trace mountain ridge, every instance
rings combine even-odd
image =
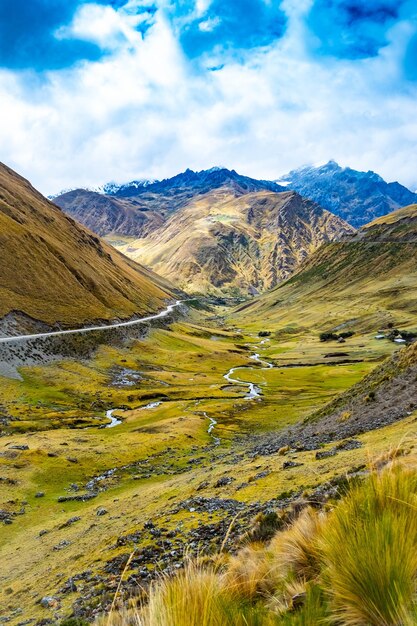
[[[171,215],[167,222],[148,236],[129,243],[121,248],[123,253],[145,264],[183,288],[199,294],[207,290],[211,293],[237,291],[240,295],[254,294],[272,287],[291,274],[302,260],[322,243],[354,232],[351,227],[316,204],[302,198],[296,192],[288,191],[277,193],[269,191],[254,192],[237,196],[227,187],[221,187],[215,191],[199,196]]]
[[[101,236],[111,234],[130,237],[141,237],[146,236],[168,218],[172,212],[184,206],[195,197],[225,186],[238,196],[255,191],[269,190],[279,192],[285,189],[271,181],[260,181],[239,174],[234,170],[216,167],[198,172],[189,169],[173,177],[156,182],[148,181],[144,184],[128,183],[119,187],[114,187],[111,193],[104,194],[92,191],[79,189],[68,192],[55,198],[54,202],[75,219]]]
[[[0,262],[2,269],[0,280],[0,319],[16,311],[47,324],[61,323],[66,326],[99,319],[126,318],[138,313],[152,312],[162,307],[166,300],[174,296],[168,282],[123,256],[91,232],[82,227],[39,193],[29,182],[5,165],[0,164]]]
[[[415,244],[417,228],[417,205],[411,205],[378,219],[363,227],[355,234],[340,241],[325,244],[304,261],[293,275],[280,285],[241,308],[241,315],[251,315],[264,316],[266,325],[270,319],[285,325],[289,320],[303,317],[311,326],[324,330],[334,330],[341,322],[346,325],[346,312],[349,311],[349,325],[362,331],[376,330],[388,322],[408,324],[417,311],[415,292],[417,285],[417,248]]]
[[[417,194],[397,182],[387,182],[378,174],[372,171],[362,172],[349,167],[343,168],[332,160],[324,165],[316,166],[305,166],[292,171],[278,179],[278,183],[295,190],[302,195],[320,204],[329,211],[338,215],[355,227],[360,227],[376,218],[389,213],[399,208],[417,202]]]

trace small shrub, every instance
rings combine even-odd
[[[258,514],[255,519],[252,530],[245,536],[248,540],[258,542],[265,542],[271,540],[278,530],[281,530],[284,524],[284,519],[285,515],[276,513],[274,510],[270,512]]]
[[[402,338],[409,342],[413,341],[416,337],[416,332],[414,331],[400,331],[400,334]]]
[[[280,626],[317,626],[330,623],[327,621],[328,613],[323,596],[323,591],[316,585],[311,586],[307,587],[305,598],[301,607],[297,611],[292,610],[281,616],[279,623]]]
[[[321,342],[334,341],[338,339],[338,335],[332,332],[322,332],[321,334],[320,332],[319,338]]]
[[[349,411],[343,411],[339,417],[338,421],[342,423],[347,421],[352,417],[352,413]]]

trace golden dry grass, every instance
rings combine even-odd
[[[292,525],[277,534],[268,545],[254,545],[246,547],[228,561],[226,568],[202,567],[192,563],[183,571],[172,578],[165,577],[151,589],[148,605],[136,614],[137,622],[110,617],[109,626],[127,626],[135,623],[141,626],[304,626],[332,625],[349,626],[411,626],[416,623],[417,607],[415,594],[417,575],[417,470],[396,464],[382,472],[372,472],[365,482],[354,487],[328,516],[307,508]]]
[[[4,165],[0,165],[0,263],[1,267],[0,286],[0,318],[12,311],[20,311],[36,319],[52,324],[58,321],[68,325],[80,324],[88,320],[126,317],[162,308],[165,299],[173,296],[167,282],[122,256],[83,227],[78,225],[39,193],[25,180]]]

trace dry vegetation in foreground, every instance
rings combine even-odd
[[[218,555],[209,563],[194,562],[173,578],[164,578],[150,590],[147,606],[138,611],[114,612],[98,621],[101,626],[292,626],[300,625],[387,626],[410,626],[417,623],[416,583],[417,579],[417,470],[394,462],[381,472],[373,471],[366,480],[352,485],[347,494],[332,510],[325,512],[307,508],[294,520],[274,536],[268,544],[256,543],[248,544],[235,556]]]

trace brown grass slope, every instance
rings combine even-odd
[[[114,197],[87,190],[79,189],[64,194],[55,199],[55,203],[73,218],[100,236],[112,234],[117,234],[128,237],[139,237],[146,236],[164,222],[164,212],[151,206],[148,202],[133,198],[128,199]]]
[[[30,317],[50,324],[58,322],[71,326],[91,320],[130,316],[162,308],[164,301],[173,295],[167,282],[124,257],[64,214],[31,186],[29,182],[4,165],[0,164],[0,319],[12,312],[19,311]]]
[[[244,195],[238,195],[228,187],[222,187],[194,199],[184,207],[177,210],[163,226],[152,233],[149,237],[140,239],[122,248],[126,254],[150,267],[179,286],[190,291],[218,293],[222,291],[238,290],[242,293],[263,291],[274,286],[281,280],[288,277],[304,259],[323,243],[353,232],[352,228],[342,220],[324,210],[316,204],[302,198],[294,192],[277,193],[270,191],[251,192]]]
[[[342,323],[362,331],[377,330],[378,326],[390,321],[405,326],[412,324],[417,310],[417,205],[412,205],[377,220],[362,228],[357,234],[342,241],[324,245],[305,261],[295,275],[272,291],[240,309],[238,316],[251,317],[255,316],[262,317],[265,324],[281,327],[289,325],[315,327],[324,330],[329,330]]]

